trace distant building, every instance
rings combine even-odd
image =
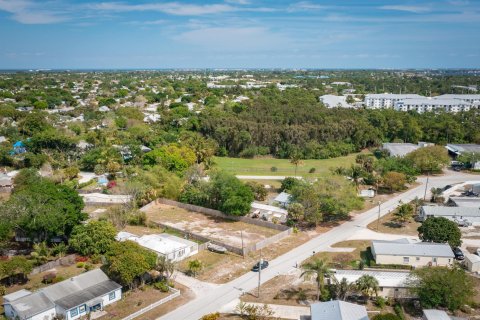
[[[276,220],[279,222],[286,222],[288,213],[287,210],[275,206],[263,204],[255,202],[251,202],[251,210],[252,214],[262,218],[263,219],[270,221]]]
[[[459,156],[463,154],[473,153],[477,153],[480,154],[480,145],[478,144],[447,144],[446,147],[449,153],[452,157],[456,159]],[[474,163],[471,163],[472,169],[479,170],[480,170],[480,161],[478,161]]]
[[[161,234],[154,234],[139,236],[126,232],[119,232],[116,237],[117,241],[124,241],[128,240],[136,242],[141,246],[153,251],[159,256],[163,256],[172,261],[180,261],[198,253],[198,244],[194,242],[171,235],[163,233]]]
[[[367,311],[365,307],[360,305],[338,300],[333,300],[335,301],[321,302],[314,303],[310,305],[311,315],[310,319],[313,320],[369,320],[368,316]]]
[[[36,320],[50,320],[61,318],[68,320],[84,317],[88,317],[89,314],[102,309],[106,306],[120,300],[122,296],[122,290],[120,285],[110,279],[99,269],[95,269],[50,286],[41,289],[35,292],[31,292],[25,289],[3,296],[3,303],[5,315],[8,319]]]
[[[394,109],[397,111],[414,111],[420,113],[438,111],[443,111],[453,113],[468,111],[475,106],[466,101],[458,99],[442,98],[426,98],[421,98],[405,99],[394,102]]]
[[[277,195],[274,199],[274,201],[284,208],[286,208],[291,202],[291,196],[289,193],[285,192],[281,192],[281,193]]]
[[[399,239],[401,240],[391,241],[376,240],[372,241],[371,251],[374,259],[377,264],[385,264],[408,265],[413,267],[436,266],[447,266],[452,264],[454,260],[454,255],[451,248],[448,244],[422,242],[412,243],[406,239]]]
[[[462,100],[472,104],[479,103],[480,103],[480,94],[443,94],[445,95],[436,96],[435,99],[449,99]]]
[[[371,109],[378,109],[393,108],[396,102],[406,99],[422,98],[422,96],[415,94],[390,94],[386,93],[384,94],[367,94],[364,101],[366,108]]]
[[[346,97],[344,96],[328,95],[324,95],[319,97],[320,102],[322,102],[325,107],[330,108],[354,108],[354,106],[349,104],[346,101]]]

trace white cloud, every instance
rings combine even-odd
[[[128,4],[116,2],[104,2],[96,4],[91,4],[90,7],[98,10],[122,12],[145,11],[154,11],[166,13],[174,15],[182,15],[186,16],[191,15],[191,16],[223,13],[228,12],[235,11],[236,7],[226,4],[211,4],[205,5],[187,4],[175,2],[156,3],[134,4]]]
[[[323,9],[328,7],[321,5],[317,4],[307,1],[303,1],[292,4],[288,7],[287,11],[293,12],[294,11],[299,11],[318,10]]]
[[[8,12],[12,14],[12,18],[16,21],[20,23],[27,24],[50,24],[62,22],[68,20],[68,17],[61,12],[57,11],[50,11],[40,8],[38,4],[34,2],[30,1],[20,0],[0,0],[0,10]]]
[[[251,1],[247,0],[225,0],[226,3],[228,3],[242,5],[247,5],[251,4]]]
[[[430,12],[432,8],[425,6],[405,5],[388,5],[380,7],[380,9],[386,10],[401,11],[413,13],[423,13]]]

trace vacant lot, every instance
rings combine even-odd
[[[222,157],[216,157],[215,160],[217,167],[221,169],[236,175],[267,175],[290,176],[295,176],[295,166],[291,164],[289,159],[277,159],[269,157],[249,159]],[[329,159],[311,160],[304,160],[302,165],[298,166],[297,172],[297,176],[314,177],[324,176],[330,173],[329,169],[339,167],[339,166],[348,167],[355,162],[355,158],[356,154],[352,154],[347,156]],[[314,167],[316,172],[312,173],[308,172]],[[272,171],[271,167],[276,167],[278,171]]]
[[[378,225],[376,221],[373,222],[368,225],[368,229],[382,233],[398,234],[402,234],[412,236],[417,236],[418,234],[417,228],[422,224],[420,222],[416,222],[413,218],[408,222],[401,224],[396,221],[393,212],[380,218]],[[377,231],[377,226],[379,227]]]
[[[193,233],[199,234],[208,238],[218,240],[235,247],[242,248],[242,240],[244,247],[258,242],[278,233],[278,231],[241,222],[234,221],[213,217],[199,213],[168,205],[161,204],[157,204],[147,210],[148,219],[153,222],[157,222]]]
[[[331,268],[346,269],[353,269],[357,268],[360,260],[367,262],[372,258],[371,257],[368,251],[368,247],[372,244],[370,240],[349,240],[336,243],[337,244],[332,245],[332,248],[347,248],[354,249],[349,251],[341,252],[321,252],[317,253],[310,258],[305,261],[306,262],[312,261],[314,259],[319,259],[326,260]]]

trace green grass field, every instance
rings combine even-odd
[[[224,157],[215,157],[215,162],[217,167],[230,173],[237,175],[248,175],[271,176],[293,176],[295,173],[295,166],[291,164],[289,159],[261,158],[248,159]],[[330,174],[330,168],[335,168],[340,166],[347,167],[354,163],[356,154],[352,154],[347,156],[329,159],[313,160],[303,160],[303,164],[297,167],[297,176],[312,177],[324,176]],[[312,174],[308,172],[311,168],[315,168],[315,173]],[[275,172],[270,171],[273,166],[279,169]]]

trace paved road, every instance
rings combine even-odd
[[[269,267],[262,271],[262,283],[271,279],[280,274],[286,274],[293,269],[296,263],[300,263],[309,257],[315,252],[319,252],[326,249],[333,244],[344,240],[348,238],[356,231],[360,228],[364,228],[378,217],[378,207],[374,208],[356,216],[355,218],[321,235],[286,253],[271,261]],[[220,286],[197,297],[193,300],[164,316],[158,319],[167,320],[196,320],[202,317],[203,315],[217,311],[223,306],[238,298],[243,291],[249,291],[255,288],[258,282],[258,274],[250,272],[226,284]],[[426,178],[421,178],[417,180],[421,185],[402,194],[382,204],[380,216],[382,216],[397,207],[400,200],[404,203],[412,200],[416,197],[423,198]],[[439,177],[430,177],[428,187],[429,190],[433,187],[442,187],[448,184],[456,183],[468,180],[473,180],[472,176],[470,175],[448,171],[446,175]]]

